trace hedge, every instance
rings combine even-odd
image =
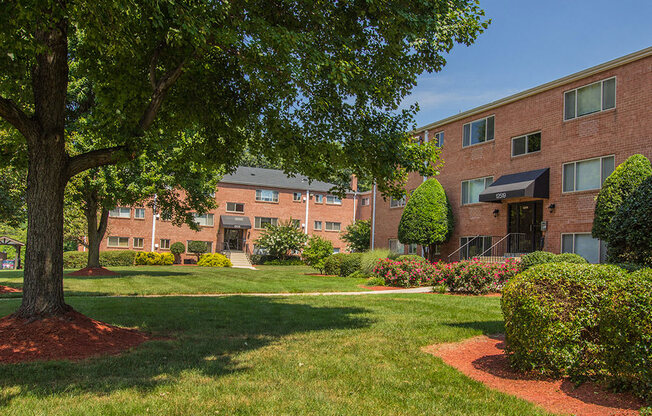
[[[208,253],[201,256],[200,260],[198,261],[197,265],[203,267],[232,267],[232,264],[229,258],[222,254],[218,253],[212,254]]]
[[[135,257],[135,265],[170,265],[174,264],[174,255],[171,253],[144,252],[143,252],[138,252]]]
[[[282,260],[277,257],[271,255],[255,254],[250,255],[250,260],[253,265],[302,265],[304,264],[298,256],[289,256],[284,260]]]
[[[625,262],[633,262],[639,264],[652,265],[652,176],[650,176],[623,202],[612,221],[609,229],[608,252],[610,261]]]
[[[134,265],[135,257],[138,252],[129,250],[112,250],[108,251],[101,251],[99,260],[102,267],[111,267],[132,266]],[[88,252],[75,251],[63,252],[63,259],[64,269],[80,269],[86,267],[87,264]]]
[[[328,275],[336,275],[344,277],[348,276],[361,269],[362,253],[335,253],[327,258],[324,263],[324,272]]]
[[[519,267],[522,272],[533,266],[548,263],[559,263],[564,262],[569,263],[584,264],[589,263],[582,257],[573,253],[566,253],[558,254],[542,251],[535,251],[521,257]]]

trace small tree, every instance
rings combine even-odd
[[[320,274],[324,273],[325,260],[333,253],[333,245],[330,241],[318,236],[312,236],[309,240],[307,245],[302,254],[304,262],[315,269],[319,270]]]
[[[607,240],[609,257],[610,261],[627,262],[632,262],[641,264],[652,265],[652,176],[650,176],[629,195],[619,208],[610,224],[608,232],[609,239]]]
[[[170,252],[174,255],[175,259],[174,263],[176,264],[180,264],[181,260],[180,255],[185,252],[185,245],[181,242],[174,242],[170,247]]]
[[[424,182],[415,190],[405,206],[399,225],[398,234],[399,241],[404,244],[417,244],[427,247],[427,259],[433,260],[436,245],[447,241],[452,233],[454,225],[451,206],[441,184],[436,179],[432,178]]]
[[[285,222],[280,222],[276,225],[270,224],[266,226],[261,235],[254,243],[262,248],[267,250],[269,254],[277,258],[283,259],[287,258],[289,252],[294,251],[298,251],[302,249],[307,241],[308,237],[301,229],[297,227],[295,222],[291,219]]]
[[[606,179],[597,197],[592,232],[592,237],[607,241],[617,238],[617,236],[611,236],[609,232],[609,227],[619,208],[623,203],[636,189],[646,178],[652,175],[652,167],[649,160],[645,156],[638,154],[634,154],[617,167],[613,173]]]
[[[341,238],[348,243],[347,246],[350,251],[355,252],[362,252],[367,250],[370,248],[371,230],[371,224],[369,220],[358,220],[346,227],[345,232],[341,234]]]
[[[190,241],[188,244],[188,251],[196,255],[197,257],[197,261],[199,261],[202,254],[206,253],[208,251],[208,247],[205,241]]]

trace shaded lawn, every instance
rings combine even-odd
[[[359,285],[364,283],[366,279],[361,279],[307,275],[316,271],[312,268],[301,266],[259,266],[259,270],[227,268],[212,268],[193,266],[137,266],[133,267],[110,267],[111,270],[118,272],[120,276],[83,277],[71,276],[64,276],[64,289],[68,295],[123,295],[182,294],[241,293],[267,292],[265,293],[297,292],[361,291]],[[0,285],[22,288],[22,271],[1,271],[0,276]],[[20,297],[20,294],[5,294],[1,297]]]
[[[70,298],[69,302],[80,311],[94,318],[117,325],[135,326],[171,340],[151,341],[124,355],[93,359],[78,363],[58,362],[0,365],[0,415],[121,415],[144,414],[182,415],[232,414],[245,415],[272,414],[356,415],[538,415],[546,414],[524,401],[490,390],[443,364],[441,360],[420,351],[420,347],[434,343],[454,341],[484,333],[495,333],[503,330],[498,298],[456,297],[429,294],[269,298],[236,296],[223,298]],[[12,312],[18,305],[19,299],[2,299],[0,303],[0,316]]]

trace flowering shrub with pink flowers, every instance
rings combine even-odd
[[[435,273],[434,265],[426,262],[418,261],[412,259],[394,260],[384,258],[378,260],[373,270],[375,276],[383,278],[387,286],[404,287],[411,287],[429,285]]]

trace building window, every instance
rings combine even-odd
[[[369,198],[367,197],[363,198],[362,197],[361,204],[363,206],[368,206],[369,204]]]
[[[298,229],[301,228],[301,223],[299,219],[292,219],[292,223],[293,227]]]
[[[404,195],[401,199],[397,200],[395,198],[391,197],[390,198],[390,208],[394,208],[403,207],[406,205],[406,198]]]
[[[203,241],[206,245],[207,249],[206,253],[212,253],[212,242],[210,241]],[[186,249],[186,253],[190,253],[188,250],[188,248],[191,242],[196,241],[198,240],[187,240]]]
[[[322,221],[314,221],[314,230],[319,231],[323,230],[322,229]]]
[[[244,213],[244,203],[227,202],[226,207],[226,211],[229,212],[240,213]]]
[[[417,253],[417,244],[409,244],[407,247],[407,254],[414,255],[418,254]]]
[[[443,147],[444,143],[444,133],[443,131],[435,134],[433,140],[434,138],[434,142],[437,147]]]
[[[563,192],[570,192],[600,189],[605,179],[614,171],[615,165],[615,160],[614,156],[608,156],[597,158],[563,164]]]
[[[539,152],[541,149],[541,132],[540,132],[530,134],[512,138],[512,156],[516,156],[523,155],[531,153]]]
[[[390,239],[388,240],[389,250],[392,252],[400,254],[404,254],[405,250],[405,246],[397,239]]]
[[[169,249],[170,247],[170,239],[160,239],[160,241],[159,248],[164,249]]]
[[[464,247],[460,251],[460,259],[467,259],[476,257],[480,256],[485,252],[491,248],[492,244],[492,236],[476,236],[472,237],[460,237],[460,247]]]
[[[134,211],[134,218],[137,219],[144,219],[145,217],[145,209],[143,208],[135,208]]]
[[[341,223],[339,222],[328,222],[327,220],[325,227],[326,231],[338,231],[338,233],[341,229]]]
[[[256,190],[256,201],[267,202],[278,202],[279,200],[279,193],[278,191],[270,190]]]
[[[262,229],[269,225],[273,225],[276,226],[278,222],[278,218],[264,217],[255,217],[255,222],[254,227],[257,229]]]
[[[599,263],[606,258],[606,244],[597,239],[593,238],[590,233],[573,233],[569,234],[562,234],[562,246],[561,253],[574,253],[583,257],[590,263]]]
[[[293,195],[293,201],[298,202],[302,201],[301,200],[302,194],[301,192],[294,192]]]
[[[214,226],[214,214],[201,214],[193,213],[194,219],[197,224],[201,226]]]
[[[465,147],[493,140],[494,138],[494,115],[486,118],[481,119],[468,123],[463,126],[463,147]]]
[[[133,248],[142,249],[144,246],[144,239],[142,238],[135,238],[137,237],[133,238]]]
[[[590,114],[615,108],[615,101],[616,77],[590,84],[564,93],[564,119],[568,120]]]
[[[338,197],[334,195],[327,195],[326,198],[326,204],[339,205],[343,204],[342,203],[341,199]]]
[[[462,183],[462,205],[477,203],[479,202],[479,197],[480,193],[490,186],[493,181],[493,176],[486,177],[464,181]]]
[[[315,203],[322,203],[323,201],[323,195],[319,194],[315,194]]]
[[[131,208],[127,207],[117,207],[112,210],[109,211],[109,216],[115,218],[130,218],[131,212]]]
[[[333,248],[333,254],[337,254],[340,253],[340,248]]]
[[[109,247],[129,248],[129,238],[127,237],[121,237],[109,236],[108,238],[107,245]]]

